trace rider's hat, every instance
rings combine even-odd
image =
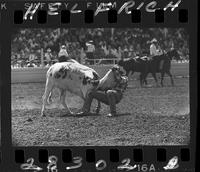
[[[93,44],[93,40],[89,40],[86,44],[89,45]]]
[[[86,42],[87,47],[89,45],[93,45],[93,41],[92,40],[88,40],[90,41]]]
[[[158,42],[156,38],[153,38],[151,41],[151,43],[157,43]]]
[[[62,49],[66,49],[66,46],[64,45],[61,46]]]

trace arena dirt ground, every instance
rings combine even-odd
[[[113,146],[118,145],[122,146],[129,145],[178,145],[189,144],[190,140],[190,121],[189,98],[189,78],[176,78],[175,81],[176,86],[171,88],[169,78],[165,78],[165,87],[155,87],[153,84],[153,80],[149,80],[149,83],[153,86],[146,88],[140,88],[138,81],[133,80],[129,82],[129,86],[122,101],[118,105],[118,116],[109,118],[105,116],[109,112],[109,108],[104,104],[99,115],[92,113],[85,116],[71,116],[66,114],[64,109],[60,108],[58,102],[58,92],[56,89],[53,94],[53,104],[48,106],[46,112],[46,117],[40,117],[41,102],[41,98],[44,91],[45,83],[12,84],[12,133],[13,145],[18,146],[104,146]],[[71,108],[75,111],[81,107],[83,102],[80,98],[69,93],[67,96],[67,101]],[[94,101],[91,111],[94,111],[96,101]]]

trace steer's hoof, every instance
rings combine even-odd
[[[45,114],[41,114],[41,117],[46,117],[46,115]]]
[[[70,111],[69,115],[75,115],[75,113],[71,112]]]
[[[68,115],[74,115],[76,113],[74,113],[70,111],[69,111],[65,114]]]

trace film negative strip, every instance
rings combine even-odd
[[[7,0],[0,3],[0,54],[1,58],[0,79],[1,112],[0,117],[1,122],[0,171],[13,172],[31,171],[36,172],[61,172],[65,171],[84,172],[102,171],[109,172],[126,171],[147,172],[182,171],[191,172],[196,171],[195,166],[197,114],[197,0],[190,1],[186,0],[94,0],[26,1],[17,1]]]

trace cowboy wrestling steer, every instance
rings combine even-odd
[[[41,116],[44,116],[45,105],[46,105],[48,99],[51,95],[51,91],[55,88],[59,88],[60,90],[60,100],[62,104],[66,109],[68,113],[72,114],[72,113],[67,105],[65,101],[66,93],[66,91],[73,93],[78,96],[85,100],[86,97],[88,92],[89,91],[96,88],[98,86],[99,82],[99,76],[96,71],[91,68],[90,68],[79,63],[74,60],[74,61],[65,62],[59,63],[57,63],[53,65],[48,69],[46,77],[46,83],[45,90],[44,94],[42,98],[43,99],[43,103],[41,112]]]

